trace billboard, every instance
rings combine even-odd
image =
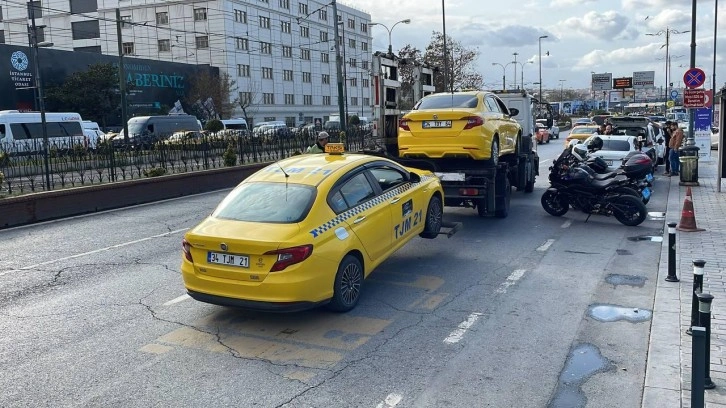
[[[613,81],[613,89],[623,89],[632,88],[633,86],[633,78],[631,77],[621,77],[619,78],[614,78]]]
[[[638,89],[647,88],[654,88],[654,83],[655,71],[639,71],[633,72],[632,83],[632,88]]]
[[[612,89],[612,73],[603,73],[599,74],[592,74],[592,78],[591,82],[593,91],[604,91]]]
[[[152,113],[163,114],[174,107],[176,100],[183,100],[190,87],[192,77],[205,71],[218,77],[220,69],[206,65],[195,65],[128,57],[124,57],[124,65],[127,82],[131,84],[129,95],[127,99],[129,116]],[[28,47],[0,44],[0,95],[0,110],[38,110],[35,101],[35,74],[32,49]],[[87,70],[89,65],[102,63],[118,65],[119,60],[118,56],[87,52],[79,52],[39,48],[39,63],[44,89],[62,84],[69,75]],[[110,126],[121,126],[119,113],[106,117]]]

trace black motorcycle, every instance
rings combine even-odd
[[[584,212],[590,215],[598,215],[613,216],[621,223],[628,226],[636,226],[642,223],[647,215],[647,209],[639,197],[639,193],[628,186],[628,179],[624,176],[617,176],[604,180],[597,180],[585,169],[583,164],[573,164],[571,148],[566,148],[550,169],[549,178],[552,186],[542,195],[541,203],[546,212],[554,216],[561,216],[568,212],[570,207]]]

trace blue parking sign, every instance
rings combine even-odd
[[[679,94],[677,90],[672,90],[670,94],[671,98],[671,99],[675,99],[677,98]]]

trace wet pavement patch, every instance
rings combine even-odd
[[[666,215],[664,212],[648,212],[648,218],[651,220],[664,220]]]
[[[632,323],[640,323],[650,320],[652,313],[650,310],[606,304],[596,304],[590,306],[588,310],[588,315],[601,322],[614,322],[622,320],[625,320]]]
[[[608,359],[603,357],[598,348],[591,344],[584,343],[573,348],[568,356],[564,369],[560,374],[557,388],[554,396],[548,404],[548,408],[557,408],[586,407],[587,399],[581,388],[584,383],[591,377],[600,372],[606,371],[612,368],[612,364]]]
[[[643,287],[647,278],[640,276],[629,275],[613,274],[609,274],[605,280],[609,283],[615,286],[622,285],[632,286],[639,287]]]
[[[643,241],[662,242],[664,237],[660,236],[642,235],[640,236],[630,237],[626,238],[630,241]]]

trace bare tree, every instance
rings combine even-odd
[[[260,101],[260,87],[258,82],[249,81],[247,85],[242,87],[243,90],[239,92],[239,95],[237,99],[237,103],[243,114],[243,115],[249,127],[252,123],[252,115],[258,112]]]
[[[426,48],[423,58],[423,62],[427,65],[433,68],[439,68],[434,73],[434,84],[437,92],[447,91],[451,87],[446,83],[446,78],[444,58],[447,59],[449,75],[448,78],[449,83],[453,85],[453,90],[470,89],[482,89],[484,84],[482,75],[476,71],[475,63],[479,55],[479,51],[475,49],[466,48],[458,41],[446,35],[446,55],[444,55],[444,50],[443,43],[444,37],[441,32],[433,31],[431,41]]]
[[[185,99],[185,102],[191,112],[197,116],[207,120],[229,118],[238,103],[238,98],[234,95],[237,90],[236,80],[235,82],[227,72],[221,72],[219,76],[213,74],[208,71],[204,71],[192,77],[191,82],[190,90]]]

